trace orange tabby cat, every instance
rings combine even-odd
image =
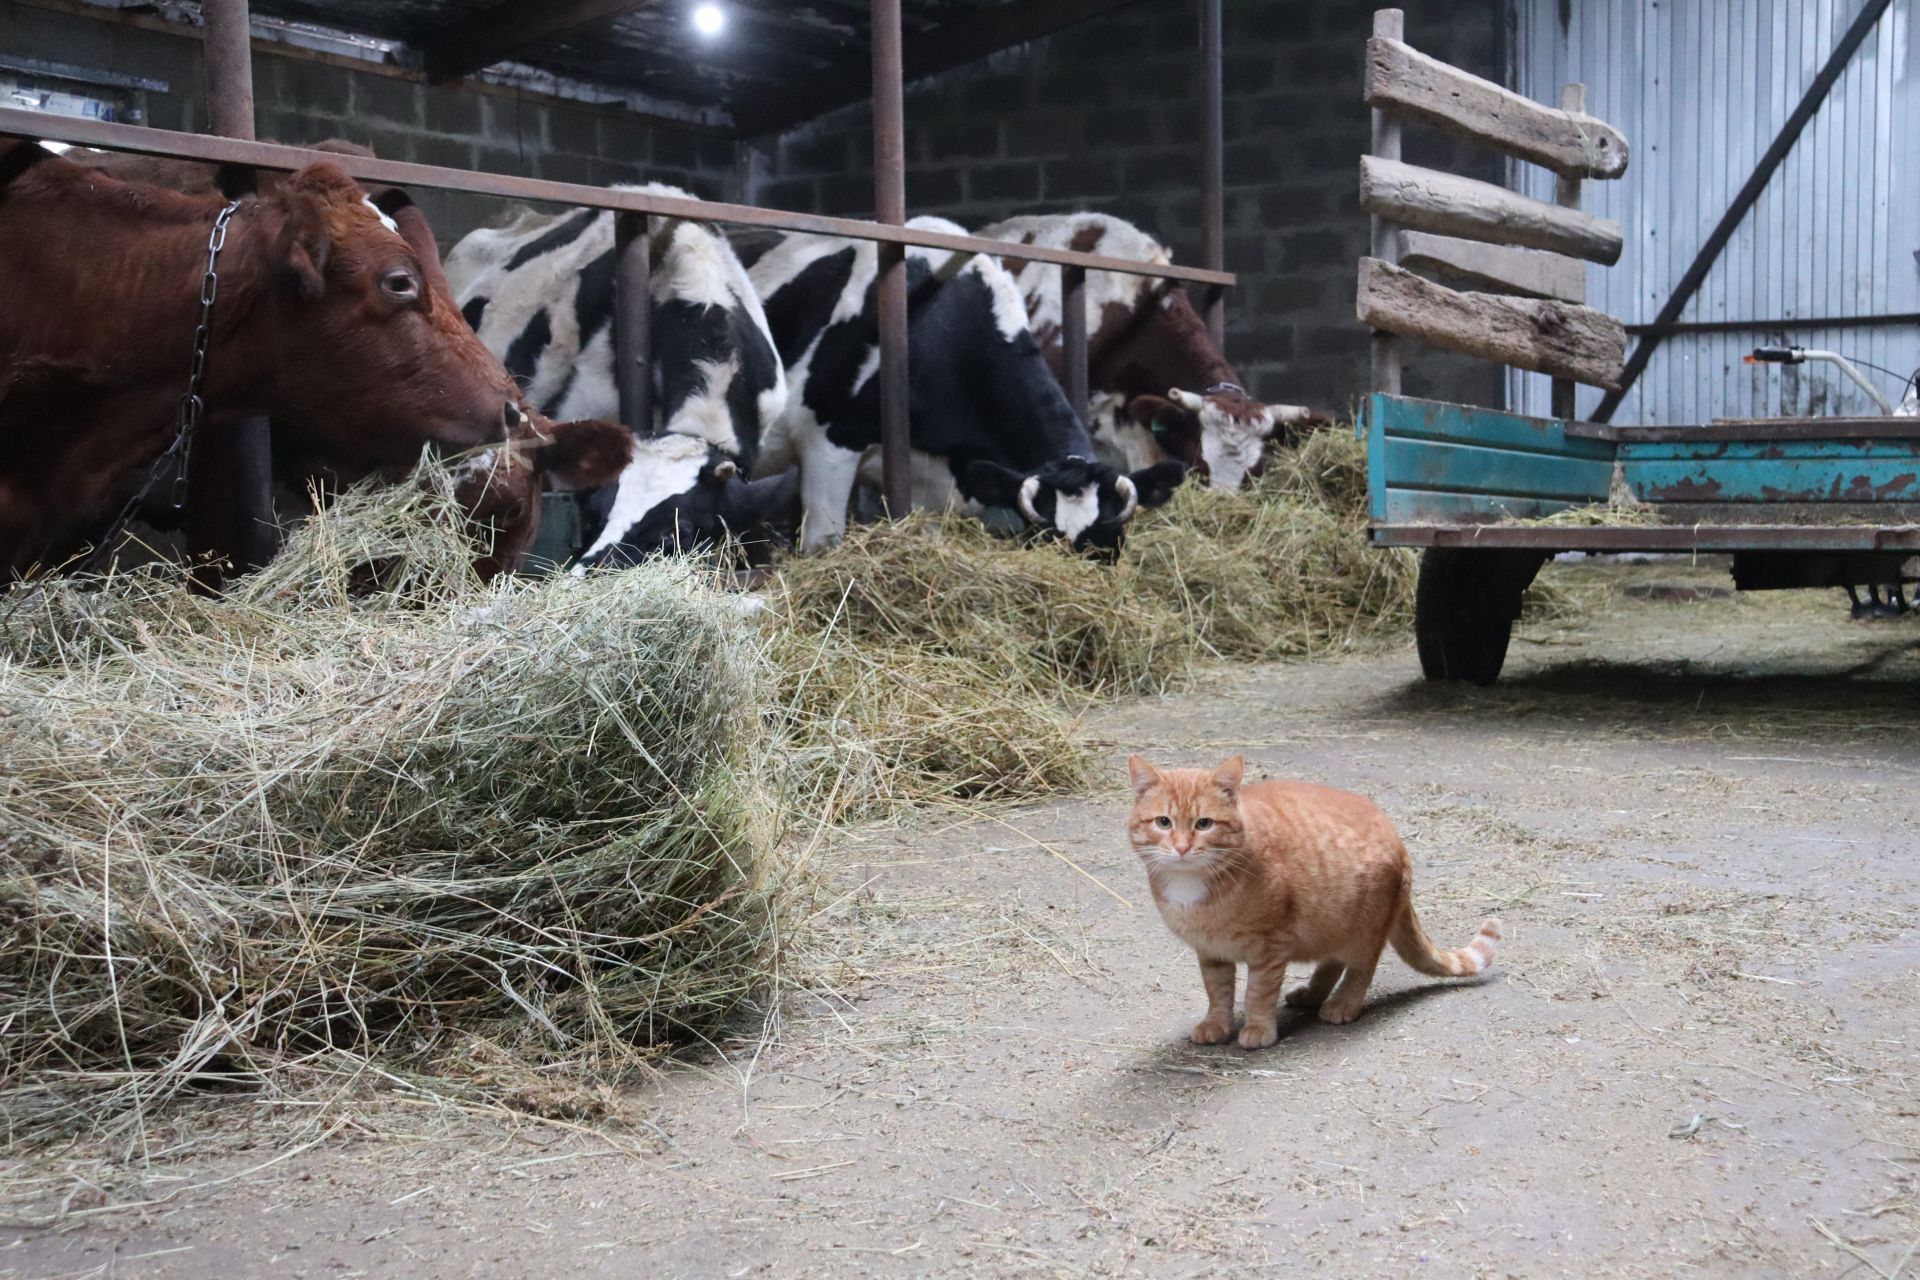
[[[1245,1023],[1237,1042],[1251,1050],[1275,1043],[1277,1002],[1289,962],[1318,962],[1308,983],[1287,994],[1289,1007],[1318,1010],[1321,1020],[1342,1025],[1358,1016],[1383,948],[1389,941],[1405,962],[1425,975],[1470,976],[1489,968],[1502,933],[1499,921],[1489,918],[1466,948],[1437,951],[1413,910],[1409,856],[1388,817],[1365,797],[1309,783],[1269,781],[1243,785],[1244,759],[1236,755],[1216,769],[1160,769],[1134,754],[1128,766],[1136,800],[1129,823],[1132,844],[1146,867],[1156,905],[1169,928],[1197,952],[1209,1003],[1207,1014],[1190,1035],[1197,1044],[1220,1044],[1232,1039],[1236,962],[1248,965]]]

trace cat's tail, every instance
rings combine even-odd
[[[1495,917],[1485,920],[1474,938],[1463,948],[1439,951],[1422,925],[1408,897],[1390,936],[1391,945],[1405,962],[1420,973],[1432,976],[1453,977],[1473,976],[1490,968],[1503,935],[1501,923]]]

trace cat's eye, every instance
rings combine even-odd
[[[1208,818],[1197,819],[1194,825],[1195,831],[1202,832],[1209,830],[1215,825],[1213,820]]]
[[[1170,830],[1173,824],[1170,817],[1162,815],[1155,819],[1155,823],[1156,827],[1162,830]]]

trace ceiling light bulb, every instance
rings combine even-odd
[[[724,29],[726,18],[722,9],[716,4],[707,3],[697,6],[693,14],[693,21],[696,28],[701,34],[711,37],[716,36]]]

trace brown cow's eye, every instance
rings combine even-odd
[[[386,275],[382,281],[382,290],[395,301],[410,302],[417,298],[419,291],[417,282],[411,273],[397,270]]]

